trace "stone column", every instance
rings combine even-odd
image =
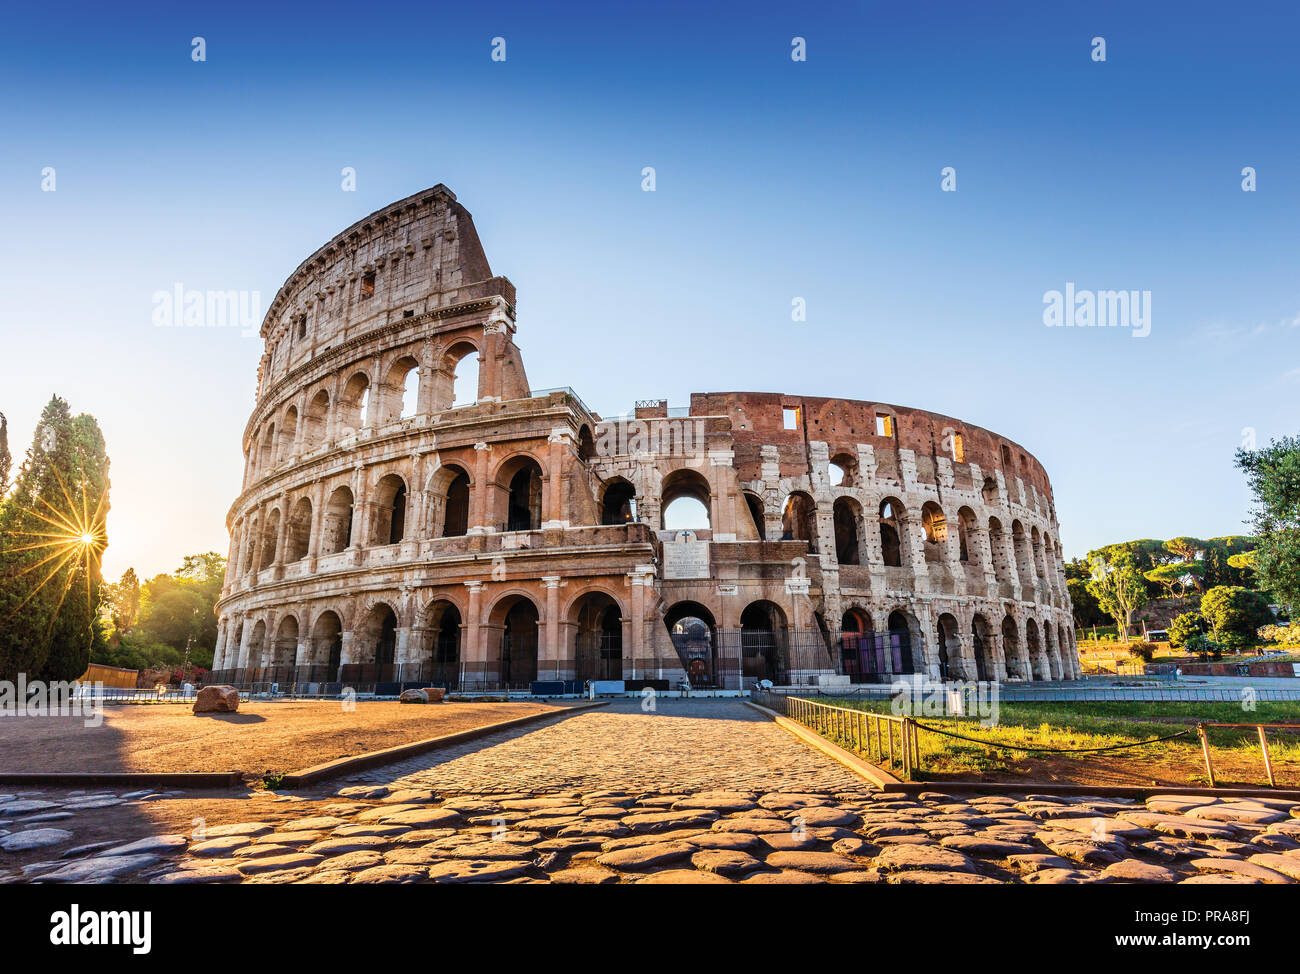
[[[475,454],[475,464],[474,479],[470,501],[470,524],[467,535],[492,533],[490,495],[491,485],[487,484],[490,446],[485,442],[476,442],[474,446]]]
[[[542,529],[561,529],[569,525],[565,515],[562,493],[563,474],[565,457],[570,439],[569,430],[562,428],[554,428],[548,438],[549,455],[546,474],[546,486],[543,499]]]
[[[468,607],[462,626],[462,657],[465,672],[471,684],[481,683],[484,666],[486,661],[482,645],[482,621],[481,616],[483,582],[475,580],[464,583],[468,591]]]
[[[560,640],[559,609],[559,594],[560,576],[550,575],[541,578],[546,590],[546,603],[545,614],[538,658],[538,679],[544,678],[543,674],[553,672],[561,679],[572,674],[573,666],[572,661],[562,660],[562,648]]]

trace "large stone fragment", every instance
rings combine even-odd
[[[226,685],[212,685],[201,688],[196,696],[195,702],[193,706],[193,713],[197,714],[214,713],[232,713],[238,710],[240,699],[239,693],[234,687]]]
[[[20,852],[54,845],[66,842],[72,839],[73,833],[67,830],[51,828],[39,828],[16,833],[0,838],[0,849],[10,852]]]
[[[957,851],[934,846],[894,845],[884,849],[875,861],[876,868],[884,872],[900,872],[910,870],[927,870],[961,872],[975,872],[975,864],[969,857]],[[861,868],[855,864],[853,868]]]

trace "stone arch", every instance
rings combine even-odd
[[[995,578],[998,583],[1009,584],[1011,580],[1010,570],[1011,566],[1007,554],[1007,540],[1000,520],[996,517],[990,517],[988,525],[988,535]]]
[[[766,517],[763,499],[756,493],[752,491],[744,491],[743,494],[748,512],[754,526],[758,541],[766,540]]]
[[[267,626],[265,619],[258,619],[254,625],[248,642],[246,659],[248,667],[252,668],[265,666],[264,661]]]
[[[1048,670],[1050,679],[1055,680],[1063,679],[1061,655],[1058,650],[1054,628],[1049,619],[1044,619],[1041,625],[1041,630]]]
[[[435,367],[432,394],[432,408],[434,412],[440,412],[453,408],[476,404],[480,390],[481,350],[476,342],[468,338],[462,338],[453,343],[439,355]]]
[[[973,510],[968,506],[961,506],[957,514],[958,546],[958,560],[962,563],[976,569],[982,568],[981,550],[977,540],[978,532],[978,522]]]
[[[499,684],[508,688],[525,688],[538,678],[539,646],[539,630],[542,620],[540,608],[530,595],[514,592],[501,595],[494,603],[488,614],[487,633],[495,635],[495,645],[489,644],[487,661],[495,667]]]
[[[860,526],[862,522],[862,506],[852,497],[840,496],[833,503],[833,519],[837,562],[842,565],[859,565],[864,563]]]
[[[312,505],[308,496],[302,496],[293,505],[287,526],[285,542],[286,546],[285,562],[294,562],[306,557],[309,551],[312,520]]]
[[[370,543],[374,545],[387,545],[400,543],[406,536],[408,493],[405,479],[395,473],[389,473],[379,479],[375,485]]]
[[[1031,617],[1025,623],[1025,640],[1031,668],[1032,678],[1037,681],[1050,679],[1050,671],[1044,647],[1040,639],[1039,629],[1035,620]]]
[[[1026,680],[1031,677],[1025,670],[1025,663],[1021,653],[1021,646],[1018,623],[1010,612],[1004,616],[1001,626],[1002,634],[1003,658],[1007,678],[1014,680]]]
[[[878,509],[878,518],[882,559],[885,567],[902,567],[907,550],[906,523],[907,514],[904,505],[895,496],[883,498]]]
[[[314,449],[327,442],[329,432],[328,427],[330,407],[330,397],[328,391],[322,388],[317,390],[309,400],[303,419],[302,445],[304,453]]]
[[[351,546],[354,500],[351,489],[345,485],[340,485],[333,490],[326,505],[322,522],[322,542],[320,547],[322,554],[331,554],[341,552]]]
[[[430,506],[429,515],[432,537],[458,537],[468,534],[472,488],[472,478],[467,468],[455,461],[440,465],[428,478],[427,491]]]
[[[378,672],[371,678],[383,682],[391,681],[393,667],[396,661],[396,644],[399,619],[396,609],[387,600],[376,600],[368,603],[358,615],[352,638],[352,663],[376,667]],[[368,672],[363,670],[359,678],[365,680]]]
[[[422,609],[420,616],[421,622],[424,627],[420,679],[451,690],[459,686],[464,626],[464,617],[458,601],[441,594]]]
[[[612,594],[600,588],[591,588],[570,600],[566,613],[569,647],[574,663],[574,678],[579,681],[592,680],[621,680],[623,676],[623,609],[618,599]]]
[[[944,681],[963,678],[965,667],[961,652],[961,645],[958,620],[950,613],[940,613],[936,621],[936,663],[938,670],[937,678]]]
[[[766,600],[758,600],[747,605],[740,615],[742,670],[746,685],[766,678],[779,686],[791,683],[788,627],[785,612],[776,603]]]
[[[396,358],[389,367],[384,383],[383,423],[415,415],[419,411],[420,399],[420,368],[418,360],[412,354],[406,353]]]
[[[600,487],[599,504],[599,520],[602,525],[620,525],[636,521],[636,490],[632,483],[618,475],[603,482]]]
[[[782,508],[782,540],[806,541],[810,551],[817,552],[816,504],[807,492],[795,489],[788,494]]]
[[[686,600],[673,604],[665,614],[664,621],[669,637],[685,667],[687,676],[692,686],[699,688],[720,686],[717,631],[714,616],[708,608],[697,602]]]
[[[287,668],[296,665],[299,636],[299,621],[296,615],[292,613],[286,613],[279,623],[270,656],[270,666]]]
[[[262,532],[261,542],[262,546],[260,566],[265,569],[275,563],[278,547],[278,537],[281,515],[278,506],[268,514]]]
[[[975,666],[975,678],[982,682],[997,680],[996,644],[991,626],[983,614],[975,613],[972,617],[971,631],[972,641],[972,650]]]
[[[356,371],[346,381],[336,403],[336,428],[341,436],[347,436],[355,433],[367,425],[371,394],[369,375],[364,371]]]
[[[541,463],[531,453],[521,452],[509,456],[498,465],[496,475],[491,484],[493,495],[492,511],[494,523],[503,531],[540,530],[543,516],[543,496],[545,479]]]
[[[262,441],[259,457],[259,471],[263,474],[271,472],[276,466],[275,450],[276,446],[276,426],[273,422],[268,424],[263,432]]]
[[[282,419],[279,437],[279,446],[276,454],[282,460],[293,456],[296,451],[296,439],[298,434],[299,416],[297,406],[291,404],[286,410]]]
[[[840,626],[841,671],[850,677],[851,682],[858,683],[876,682],[880,673],[885,671],[882,647],[876,634],[870,612],[858,606],[851,606],[841,615]]]
[[[906,610],[898,609],[889,613],[886,624],[888,633],[888,644],[891,668],[890,672],[897,674],[911,674],[917,672],[924,655],[919,640],[919,625],[914,615]]]
[[[715,522],[712,506],[712,490],[708,479],[698,471],[688,467],[679,467],[665,476],[661,484],[660,495],[662,527],[670,530],[710,528]]]
[[[341,617],[336,611],[327,608],[319,612],[312,626],[310,648],[311,657],[310,662],[314,667],[323,668],[324,675],[323,682],[332,682],[337,680],[342,658],[342,642],[343,626]]]
[[[1029,588],[1034,582],[1036,574],[1032,567],[1032,558],[1029,548],[1029,543],[1027,535],[1023,526],[1019,519],[1014,519],[1011,526],[1012,542],[1017,574],[1027,601]]]
[[[923,504],[921,511],[921,522],[924,538],[923,550],[926,563],[943,563],[944,553],[948,540],[948,529],[947,518],[939,504],[933,501],[928,501]]]
[[[853,454],[846,451],[840,451],[835,453],[830,457],[828,465],[828,482],[830,486],[847,489],[861,487],[859,468],[857,459]]]

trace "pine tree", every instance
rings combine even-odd
[[[20,673],[47,679],[75,679],[84,672],[92,646],[104,637],[98,623],[102,579],[100,562],[105,541],[104,528],[108,494],[108,463],[103,436],[93,416],[72,416],[66,402],[55,395],[43,412],[30,449],[10,492],[0,506],[0,678],[13,680]]]
[[[7,419],[4,414],[0,412],[0,499],[1,501],[7,492],[9,484],[9,477],[12,465],[12,456],[9,448],[8,439]]]

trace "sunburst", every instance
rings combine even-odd
[[[94,607],[90,606],[92,567],[107,544],[105,505],[107,500],[107,490],[102,491],[93,511],[89,506],[84,481],[77,504],[60,475],[54,472],[64,504],[58,507],[43,497],[38,498],[41,509],[22,508],[23,512],[41,523],[32,530],[15,530],[8,534],[20,543],[8,549],[13,552],[38,551],[44,556],[14,575],[14,580],[28,576],[39,577],[23,599],[10,613],[11,618],[40,591],[63,573],[62,589],[55,609],[50,615],[50,629],[79,571],[84,578],[88,605],[93,618]],[[88,619],[88,637],[92,635]]]

